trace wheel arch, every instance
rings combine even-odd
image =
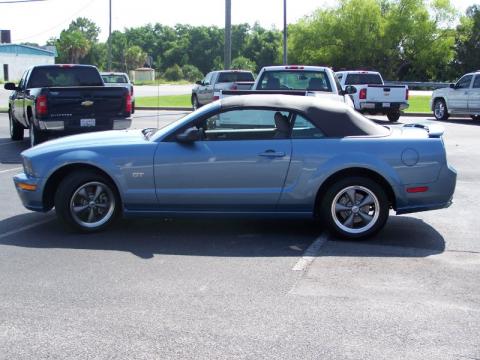
[[[435,97],[434,97],[431,104],[431,111],[434,111],[435,102],[438,100],[443,100],[446,106],[447,110],[448,113],[448,104],[446,99],[443,95],[439,95]]]
[[[42,198],[42,202],[44,205],[44,210],[48,211],[53,208],[56,190],[63,178],[74,172],[79,171],[89,171],[94,172],[107,178],[114,185],[114,189],[122,205],[123,201],[119,188],[119,187],[115,179],[106,172],[98,167],[90,164],[80,163],[74,163],[65,165],[55,170],[48,178],[45,184],[43,193]]]
[[[365,168],[359,167],[349,168],[340,170],[330,175],[320,186],[317,192],[315,200],[314,211],[314,215],[317,216],[319,207],[326,190],[333,184],[337,181],[344,178],[351,177],[356,177],[360,176],[368,178],[378,183],[381,187],[385,189],[388,200],[390,205],[393,209],[397,208],[396,198],[395,193],[392,186],[388,180],[377,172],[373,170]]]

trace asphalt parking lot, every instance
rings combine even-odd
[[[478,202],[480,198],[480,122],[467,119],[443,121],[448,158],[459,174],[453,206],[444,210],[390,217],[385,229],[373,239],[359,243],[340,241],[325,234],[317,223],[295,221],[156,219],[122,221],[108,231],[93,235],[78,235],[65,232],[58,224],[53,213],[43,214],[33,213],[23,208],[13,186],[11,177],[21,169],[20,152],[28,147],[28,134],[23,142],[10,142],[6,113],[0,116],[0,359],[103,359],[108,358],[163,359],[191,358],[200,359],[293,359],[480,359],[480,227]],[[181,116],[180,112],[138,111],[132,126],[136,128],[161,126]],[[426,118],[402,117],[400,123],[412,123]]]

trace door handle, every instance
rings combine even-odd
[[[277,152],[274,150],[269,149],[257,155],[264,157],[282,157],[286,156],[285,152]]]

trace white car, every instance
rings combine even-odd
[[[451,115],[455,114],[470,115],[475,120],[480,120],[480,71],[469,73],[461,77],[455,84],[450,84],[448,88],[443,88],[433,91],[431,100],[430,107],[434,115],[437,120],[446,120]]]
[[[390,85],[386,86],[380,73],[372,71],[354,70],[348,71],[335,72],[343,89],[347,86],[353,86],[358,90],[351,95],[354,103],[355,109],[362,113],[367,113],[372,115],[377,114],[381,114],[386,115],[389,121],[394,122],[400,119],[401,111],[409,107],[408,100],[409,93],[408,86],[400,85]]]

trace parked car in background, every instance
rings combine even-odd
[[[130,80],[128,74],[120,72],[101,72],[101,76],[104,82],[105,86],[111,86],[126,87],[129,89],[132,100],[132,115],[135,111],[135,103],[134,90],[134,86]]]
[[[392,207],[399,214],[444,208],[450,205],[456,184],[456,173],[448,164],[440,126],[388,127],[376,124],[345,104],[311,97],[274,94],[234,96],[214,102],[159,130],[152,129],[103,132],[54,140],[23,152],[24,172],[14,177],[17,192],[26,208],[36,211],[47,211],[55,207],[57,216],[69,227],[82,232],[98,231],[108,226],[119,216],[157,215],[164,216],[207,215],[317,218],[339,237],[355,239],[371,236],[383,228]]]
[[[450,115],[458,114],[465,115],[470,115],[473,120],[480,120],[480,71],[466,74],[459,79],[455,84],[450,84],[450,87],[433,90],[430,105],[433,114],[437,120],[447,120]]]
[[[52,136],[115,129],[125,129],[131,126],[131,117],[132,105],[130,91],[125,87],[105,87],[102,79],[96,67],[88,65],[46,65],[32,67],[25,72],[18,86],[13,83],[6,83],[3,88],[13,91],[9,98],[9,119],[11,140],[22,140],[24,136],[24,129],[29,129],[31,146],[37,145]]]
[[[380,73],[372,71],[365,71],[356,70],[352,71],[341,71],[336,73],[342,87],[353,86],[357,89],[356,93],[351,95],[354,103],[355,109],[360,112],[373,115],[378,114],[386,115],[389,121],[396,122],[400,117],[401,111],[409,107],[408,101],[409,95],[408,86],[400,85],[390,85],[386,86]]]
[[[249,90],[253,84],[255,79],[253,73],[249,71],[239,70],[223,70],[221,71],[213,71],[207,74],[203,80],[195,82],[196,84],[192,90],[191,102],[194,109],[198,108],[219,98],[215,96],[215,93],[221,90]]]

